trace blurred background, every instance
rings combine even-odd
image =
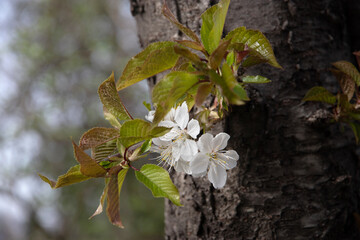
[[[103,118],[101,103],[97,95],[97,87],[114,71],[117,79],[129,58],[140,51],[138,42],[135,22],[130,13],[130,3],[126,0],[0,0],[0,194],[0,240],[51,239],[163,239],[163,200],[153,198],[149,190],[136,181],[130,173],[125,181],[120,198],[121,215],[125,230],[119,229],[110,224],[104,213],[88,221],[98,205],[104,184],[103,179],[91,180],[60,189],[53,190],[36,175],[40,173],[54,180],[76,163],[72,150],[71,139],[78,141],[84,131],[95,126],[111,127]],[[141,102],[149,100],[147,84],[144,82],[119,93],[132,115],[143,118],[147,111]]]

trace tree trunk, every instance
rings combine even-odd
[[[267,65],[253,68],[248,73],[262,74],[273,81],[269,84],[253,86],[249,91],[252,101],[241,107],[232,107],[228,117],[216,129],[230,133],[230,146],[238,152],[240,157],[238,166],[228,172],[228,179],[224,188],[219,190],[214,189],[206,178],[194,178],[188,175],[173,173],[173,179],[180,191],[183,207],[176,207],[166,200],[165,225],[165,239],[360,239],[355,224],[353,213],[358,212],[359,181],[358,158],[354,144],[355,140],[348,128],[341,132],[338,124],[331,124],[325,121],[328,116],[327,106],[314,103],[305,103],[301,101],[307,90],[316,85],[321,85],[333,92],[338,91],[337,83],[328,70],[331,62],[350,59],[349,37],[347,33],[345,13],[342,1],[332,0],[302,1],[298,0],[240,0],[231,2],[225,25],[224,34],[239,26],[261,30],[269,39],[283,70],[275,69]],[[132,12],[137,21],[140,40],[143,47],[154,41],[163,41],[184,36],[161,15],[162,0],[132,0]],[[168,4],[179,20],[198,33],[201,25],[200,14],[217,1],[201,0],[196,1],[186,0],[182,1],[168,0]]]

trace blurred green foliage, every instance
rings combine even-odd
[[[130,15],[130,6],[127,1],[103,0],[16,0],[10,2],[13,13],[9,16],[7,29],[2,27],[0,31],[11,31],[10,52],[13,69],[0,69],[7,72],[7,78],[0,81],[7,81],[14,86],[15,91],[3,101],[0,113],[4,116],[0,120],[0,129],[3,133],[0,139],[0,151],[6,150],[11,152],[12,159],[1,153],[5,165],[0,172],[0,199],[9,196],[24,210],[21,222],[25,224],[19,229],[16,222],[10,223],[23,239],[163,239],[163,200],[153,198],[149,190],[137,182],[132,174],[127,177],[121,197],[121,215],[125,229],[121,230],[109,223],[104,213],[92,219],[88,220],[97,207],[103,186],[102,180],[80,183],[63,189],[51,190],[49,186],[38,178],[35,173],[39,172],[54,179],[59,175],[65,173],[68,167],[76,164],[72,153],[71,136],[76,142],[85,130],[97,126],[109,126],[102,116],[102,107],[97,94],[97,88],[113,70],[118,77],[127,60],[139,50],[137,43],[135,22]],[[137,99],[148,100],[148,92],[144,87],[135,86],[119,93],[132,115],[142,117],[148,112],[143,105],[130,105]],[[15,184],[24,179],[32,179],[24,184],[31,197],[23,197]],[[5,227],[0,227],[0,239],[17,239],[5,232]],[[0,215],[4,219],[13,219]],[[8,86],[2,84],[0,88]]]

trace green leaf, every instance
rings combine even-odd
[[[260,31],[256,30],[248,30],[244,27],[239,27],[230,32],[225,38],[225,40],[231,39],[231,44],[244,44],[250,49],[249,56],[243,61],[242,66],[247,67],[257,64],[265,62],[277,68],[281,68],[275,57],[273,50],[269,41]]]
[[[165,134],[170,130],[169,128],[161,127],[152,127],[151,123],[141,119],[133,119],[135,120],[128,121],[123,124],[120,130],[120,136],[119,140],[121,144],[127,148],[131,146],[136,143],[153,138],[159,137]]]
[[[210,67],[215,70],[219,67],[223,59],[227,52],[227,49],[230,43],[230,40],[226,40],[228,41],[222,41],[219,45],[212,53],[209,60]]]
[[[360,124],[355,122],[350,122],[349,124],[351,127],[353,131],[356,141],[357,145],[359,143],[360,133]]]
[[[151,104],[146,102],[147,101],[143,101],[143,105],[145,106],[148,111],[151,111]]]
[[[199,44],[201,43],[200,40],[196,34],[190,29],[180,23],[173,14],[166,3],[166,1],[165,0],[163,6],[162,11],[163,15],[171,22],[180,30],[189,37]]]
[[[182,56],[189,60],[197,65],[202,66],[206,64],[202,62],[199,56],[195,54],[189,50],[185,48],[175,45],[174,48],[174,50],[177,54]]]
[[[131,119],[131,117],[122,103],[119,96],[115,86],[114,73],[112,73],[110,77],[106,80],[99,86],[98,93],[101,101],[106,109],[112,114],[120,120],[127,120]]]
[[[71,167],[68,171],[68,172],[63,175],[59,176],[56,182],[48,179],[48,178],[40,174],[38,174],[43,181],[46,182],[54,189],[66,186],[80,182],[90,179],[91,177],[86,176],[81,173],[80,170],[80,165],[78,165]]]
[[[175,65],[171,70],[172,71],[180,71],[193,72],[197,70],[192,66],[192,65],[189,59],[188,59],[184,57],[180,56],[178,59],[178,60]]]
[[[107,107],[103,107],[103,111],[104,117],[112,126],[118,129],[120,129],[121,125],[115,116],[109,112],[106,108]]]
[[[120,217],[120,194],[123,182],[125,178],[128,168],[127,169],[123,169],[118,172],[118,174],[115,174],[111,175],[110,180],[108,185],[107,198],[107,209],[106,209],[108,217],[111,223],[116,226],[121,228],[125,228],[123,227]]]
[[[237,95],[240,100],[248,101],[250,100],[245,89],[239,84],[236,84],[233,89],[233,92]]]
[[[312,88],[308,91],[303,99],[303,101],[317,101],[327,103],[332,105],[336,103],[336,96],[335,96],[326,89],[322,87],[318,86]]]
[[[173,67],[175,64],[179,56],[174,52],[174,45],[177,43],[171,42],[156,42],[151,44],[138,54],[130,59],[124,70],[122,75],[117,83],[117,90],[121,90],[146,78],[150,77]]]
[[[107,171],[97,163],[94,159],[89,156],[79,147],[73,142],[72,142],[74,150],[74,154],[76,159],[80,164],[80,172],[84,175],[90,177],[102,177],[106,175]]]
[[[200,33],[201,35],[201,39],[206,50],[210,55],[217,48],[220,42],[223,31],[226,16],[230,0],[220,0],[219,3],[206,10],[201,16],[202,20],[202,24]]]
[[[226,57],[226,61],[229,66],[233,65],[235,62],[235,55],[234,51],[230,51],[227,55]]]
[[[104,143],[115,139],[119,137],[120,133],[118,129],[112,128],[97,127],[91,129],[84,133],[80,139],[79,143],[79,147],[84,150],[98,146]]]
[[[360,74],[359,72],[353,64],[349,62],[345,61],[339,61],[331,64],[334,66],[342,72],[346,74],[352,78],[355,82],[357,86],[360,86]]]
[[[153,122],[155,124],[159,123],[166,115],[171,108],[189,91],[198,83],[199,75],[186,72],[176,71],[178,72],[172,72],[167,75],[160,81],[156,84],[152,92],[152,101],[156,106],[156,110]]]
[[[105,186],[102,194],[100,198],[100,202],[98,206],[98,207],[93,214],[89,219],[93,218],[95,216],[100,214],[101,212],[102,214],[103,208],[107,194],[108,190],[108,186],[109,182],[108,179],[105,179]]]
[[[150,150],[152,142],[152,139],[151,139],[144,141],[144,142],[141,146],[139,153],[140,155]]]
[[[242,78],[242,81],[245,83],[259,83],[257,84],[264,83],[268,83],[272,81],[267,78],[259,75],[255,75],[257,76],[246,76]]]
[[[159,166],[151,164],[143,165],[140,171],[135,171],[136,178],[141,182],[148,188],[150,189],[154,197],[163,197],[167,198],[171,201],[177,206],[181,206],[179,193],[175,185],[173,184],[167,171]]]

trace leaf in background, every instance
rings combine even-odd
[[[122,103],[116,89],[114,77],[114,73],[112,73],[110,77],[106,80],[99,86],[98,93],[101,101],[106,109],[112,114],[120,120],[127,120],[131,119],[131,117]]]
[[[213,87],[213,83],[201,83],[198,88],[195,99],[195,105],[199,107],[202,105],[202,104],[206,99],[209,94],[210,94]]]
[[[106,209],[108,217],[111,223],[116,226],[121,228],[125,228],[123,227],[120,217],[120,194],[123,182],[125,178],[128,169],[129,168],[120,170],[118,174],[115,174],[111,175],[110,180],[108,185],[107,198],[107,209]]]
[[[243,61],[242,66],[247,67],[257,64],[261,63],[266,62],[275,67],[281,68],[275,57],[271,44],[268,40],[260,31],[256,30],[248,30],[244,27],[239,27],[230,32],[225,38],[225,40],[231,39],[231,44],[242,44],[246,45],[249,49],[249,56]]]
[[[94,216],[98,215],[103,212],[103,208],[104,204],[107,194],[108,190],[108,186],[109,182],[108,179],[105,179],[105,186],[102,194],[100,198],[100,202],[97,209],[96,210],[93,214],[89,219],[93,218]]]
[[[326,89],[322,87],[318,86],[311,88],[306,94],[302,101],[317,101],[332,104],[332,105],[336,103],[336,96],[335,96]]]
[[[136,178],[141,182],[148,188],[150,189],[154,197],[166,197],[176,205],[178,206],[182,206],[180,202],[180,198],[178,190],[171,180],[168,172],[164,169],[159,166],[152,164],[146,164],[142,166],[141,171],[135,171]]]
[[[97,163],[94,159],[89,156],[79,147],[73,142],[72,142],[74,150],[74,154],[76,159],[80,164],[80,171],[83,175],[91,177],[102,177],[106,175],[107,171]]]
[[[118,136],[119,138],[120,133],[118,129],[112,128],[95,127],[91,129],[84,133],[80,139],[79,143],[79,147],[84,150],[95,147],[117,138]]]
[[[175,45],[174,48],[174,50],[177,54],[182,56],[189,60],[195,64],[200,66],[205,65],[201,60],[199,56],[196,54],[185,48]]]
[[[68,172],[63,175],[59,176],[56,182],[48,179],[48,178],[40,174],[38,174],[43,181],[48,183],[54,189],[70,185],[76,183],[84,181],[90,179],[91,177],[86,176],[81,173],[80,170],[80,165],[78,165],[71,167],[68,171]]]
[[[212,53],[209,60],[210,67],[215,70],[219,67],[223,59],[227,52],[227,49],[230,43],[230,40],[226,40],[228,41],[222,41],[219,45]]]
[[[201,44],[193,41],[187,40],[177,40],[175,41],[183,46],[199,51],[203,52],[205,50]]]
[[[356,141],[357,145],[359,143],[360,133],[360,124],[356,122],[350,122],[349,124],[351,127],[353,131]]]
[[[210,55],[218,46],[220,42],[223,31],[226,16],[230,0],[220,0],[220,2],[205,11],[201,16],[202,20],[202,24],[200,32],[202,41],[205,48]]]
[[[109,112],[106,108],[107,107],[103,107],[103,111],[104,117],[112,126],[118,129],[120,129],[121,125],[115,116]]]
[[[257,76],[246,76],[242,78],[242,81],[245,83],[268,83],[272,81],[267,78],[259,75],[255,75]]]
[[[176,104],[178,100],[182,97],[189,91],[198,83],[199,75],[186,72],[176,71],[178,72],[172,72],[165,76],[162,80],[157,83],[153,89],[152,94],[152,101],[157,106],[153,122],[155,124],[159,123],[166,115],[171,108]]]
[[[166,1],[164,1],[162,12],[165,17],[176,26],[177,26],[179,30],[180,30],[189,37],[196,42],[196,43],[201,44],[201,42],[197,35],[190,29],[180,23],[173,14],[166,3]]]
[[[355,80],[356,85],[359,86],[360,86],[360,74],[359,72],[353,64],[349,62],[345,61],[339,61],[331,64],[337,68],[337,69],[351,77],[354,82]]]
[[[151,123],[141,119],[133,119],[135,120],[128,121],[123,124],[120,130],[120,136],[119,140],[123,146],[127,148],[136,143],[153,138],[155,138],[161,136],[165,134],[170,130],[169,128],[161,127],[157,127],[153,128],[151,124]]]
[[[173,67],[175,64],[179,56],[174,52],[174,45],[177,43],[166,41],[168,42],[157,42],[153,43],[148,46],[141,52],[135,56],[130,59],[125,68],[120,78],[117,83],[117,90],[121,90],[146,78],[150,77]]]
[[[108,142],[102,144],[91,149],[91,154],[92,158],[99,162],[111,155],[115,153],[117,149],[117,144],[116,146],[117,140],[118,139],[115,139]]]

